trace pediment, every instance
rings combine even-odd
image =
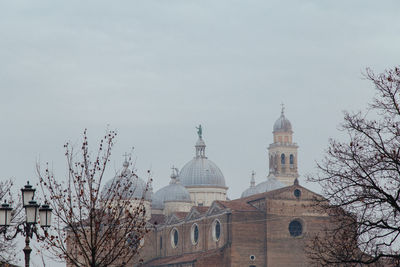
[[[273,199],[292,200],[296,200],[311,201],[317,199],[322,199],[324,198],[320,195],[306,188],[299,185],[294,185],[290,186],[275,190],[271,191],[266,194],[267,199]]]
[[[178,223],[182,220],[174,214],[171,214],[166,220],[166,224],[169,225]]]
[[[219,202],[214,201],[210,207],[207,212],[207,216],[219,214],[223,213],[225,210],[226,209],[222,206],[217,203]]]
[[[200,218],[201,217],[201,213],[195,208],[197,207],[192,207],[192,208],[186,218],[186,221],[188,221]]]

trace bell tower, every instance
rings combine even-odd
[[[284,112],[284,107],[282,103],[282,108],[280,116],[274,124],[273,131],[273,143],[269,145],[268,149],[269,155],[269,177],[274,175],[276,179],[287,185],[293,185],[295,179],[298,178],[298,157],[297,153],[298,145],[293,142],[293,133],[291,124],[289,120],[285,117]]]

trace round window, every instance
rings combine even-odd
[[[175,227],[171,232],[171,244],[173,248],[176,248],[178,244],[179,236],[178,231]]]
[[[250,260],[254,261],[256,257],[254,256],[256,255],[250,255]]]
[[[191,230],[191,240],[193,245],[196,245],[198,243],[199,235],[199,229],[197,224],[193,224]]]
[[[297,199],[298,198],[301,196],[301,191],[299,189],[295,189],[294,191],[294,195]]]
[[[213,223],[213,230],[212,228],[213,237],[214,241],[218,241],[220,239],[221,231],[221,224],[219,220],[215,220]]]
[[[298,237],[298,236],[302,235],[303,231],[303,227],[300,221],[296,220],[294,220],[290,222],[289,227],[289,231],[290,235],[294,237]]]

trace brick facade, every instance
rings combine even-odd
[[[320,231],[329,218],[326,214],[318,213],[312,206],[312,199],[320,196],[299,185],[292,185],[284,188],[231,201],[214,201],[211,207],[193,207],[189,213],[178,213],[166,218],[165,222],[156,226],[149,234],[141,251],[141,256],[144,260],[143,266],[194,266],[198,267],[225,266],[239,267],[248,266],[266,266],[270,267],[281,266],[309,266],[304,248],[310,234]],[[302,231],[299,236],[292,236],[289,230],[289,224],[294,220],[301,223]],[[198,224],[199,238],[196,244],[192,244],[191,233],[193,224]],[[171,236],[172,229],[178,229],[179,239],[176,248],[173,247]],[[217,219],[220,223],[220,238],[216,241],[213,231]],[[294,190],[300,190],[300,196],[295,196]],[[160,246],[161,239],[163,244]]]

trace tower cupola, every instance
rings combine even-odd
[[[298,176],[297,159],[297,151],[298,147],[296,143],[293,142],[293,133],[292,126],[290,122],[285,115],[285,110],[283,104],[282,105],[281,114],[274,124],[273,129],[273,143],[268,147],[269,155],[269,176],[273,176],[279,181],[287,185],[292,185],[294,181]]]

